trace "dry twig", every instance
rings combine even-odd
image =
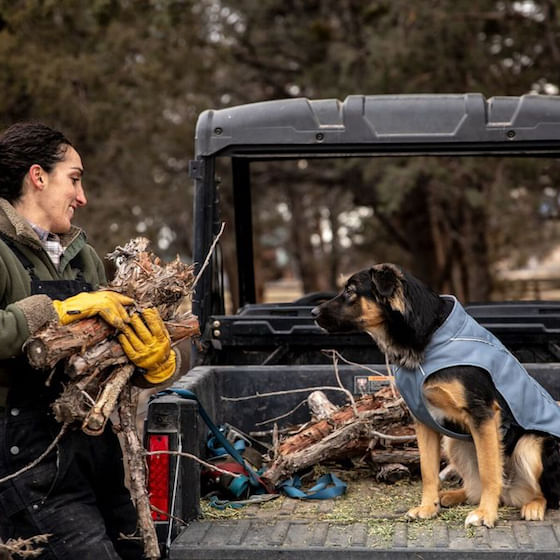
[[[351,392],[346,389],[343,385],[339,375],[338,366],[338,360],[337,353],[333,351],[332,356],[334,372],[339,386],[345,393],[347,397],[351,404],[353,410],[356,417],[358,417],[358,410],[355,401]]]
[[[124,448],[128,451],[123,455],[128,464],[131,497],[138,513],[138,526],[144,545],[144,557],[151,560],[160,558],[160,554],[157,536],[151,515],[151,508],[147,491],[147,474],[144,456],[144,450],[136,429],[136,421],[137,395],[132,394],[132,388],[128,383],[122,391],[119,403],[119,410],[120,429],[124,442]]]
[[[69,423],[64,423],[61,427],[59,432],[55,438],[42,454],[30,463],[24,467],[15,472],[0,479],[0,484],[5,482],[18,476],[31,469],[41,462],[56,446],[66,432],[69,426]]]
[[[204,262],[192,284],[192,290],[194,290],[204,271],[208,265],[210,261],[211,255],[212,255],[217,244],[225,228],[225,222],[222,222],[221,227],[212,244]]]
[[[215,465],[205,461],[194,455],[189,453],[185,452],[162,450],[157,450],[159,451],[145,452],[145,456],[165,455],[169,455],[185,457],[193,460],[199,463],[207,468],[226,475],[236,478],[243,476],[243,475],[224,470]]]
[[[222,396],[220,397],[222,400],[234,402],[256,399],[257,398],[264,398],[281,395],[304,392],[312,392],[316,390],[325,390],[340,391],[346,393],[348,389],[341,389],[340,387],[332,386],[318,386],[316,387],[311,387],[294,389],[282,391],[269,392],[265,393],[257,393],[253,395],[250,395],[238,397],[228,397]]]
[[[8,558],[12,558],[12,555],[22,558],[35,558],[41,555],[43,551],[43,547],[37,546],[46,543],[51,535],[49,534],[42,534],[26,539],[21,538],[15,539],[11,539],[4,543],[0,543],[0,558],[5,558],[2,555],[4,552],[8,554]]]

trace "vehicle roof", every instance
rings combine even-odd
[[[230,155],[253,158],[282,155],[289,157],[313,157],[337,155],[372,155],[422,153],[493,154],[560,153],[560,96],[529,95],[485,98],[481,93],[453,94],[349,95],[345,100],[293,98],[254,103],[202,112],[197,122],[195,144],[196,156]]]

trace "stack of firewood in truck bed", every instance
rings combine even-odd
[[[269,455],[270,461],[263,477],[274,485],[301,470],[324,462],[353,459],[370,464],[378,480],[389,482],[408,476],[411,470],[416,470],[419,460],[415,434],[410,414],[403,400],[390,384],[375,393],[358,398],[340,408],[333,405],[322,391],[312,392],[307,399],[311,414],[311,421],[275,439]]]

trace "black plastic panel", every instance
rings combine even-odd
[[[353,95],[342,101],[334,99],[311,100],[304,98],[274,100],[203,112],[199,117],[196,130],[196,153],[198,157],[214,155],[222,152],[257,155],[282,152],[315,155],[325,152],[343,154],[347,145],[348,152],[387,150],[387,146],[398,145],[402,153],[415,152],[423,145],[430,151],[456,151],[467,152],[518,151],[539,149],[558,152],[560,145],[560,96],[525,95],[518,97],[496,97],[488,99],[477,93],[462,94],[382,95],[373,96]]]

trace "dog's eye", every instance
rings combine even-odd
[[[346,290],[345,293],[345,298],[348,303],[352,303],[356,301],[357,297],[357,295],[355,291],[351,290]]]

